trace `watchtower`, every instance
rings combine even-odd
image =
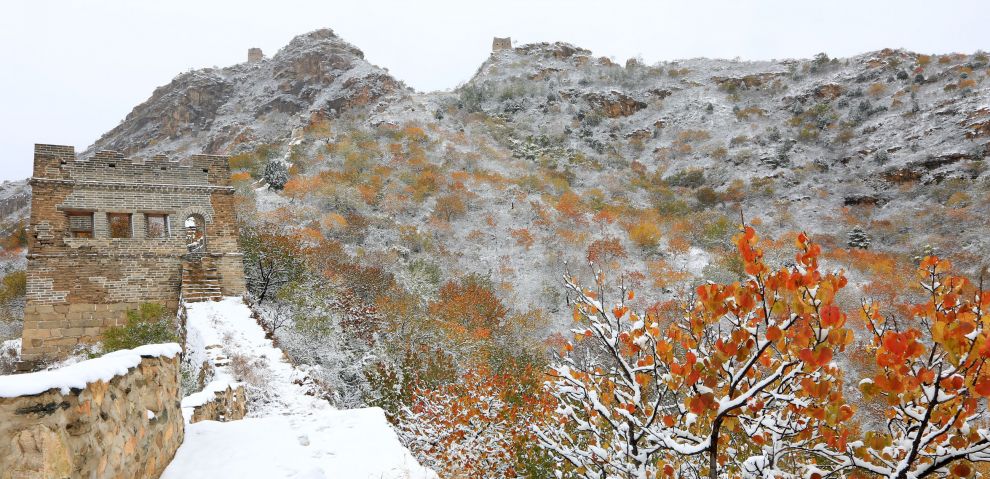
[[[177,162],[160,155],[147,160],[126,158],[116,152],[102,151],[85,160],[77,160],[72,146],[35,144],[27,267],[27,290],[21,359],[28,361],[60,358],[80,344],[98,341],[106,328],[125,323],[126,312],[146,302],[160,302],[175,311],[181,295],[190,299],[216,299],[223,295],[241,295],[245,290],[242,256],[239,249],[228,157],[198,154]]]
[[[259,48],[249,48],[248,53],[248,63],[257,62],[263,60],[264,56],[263,51]]]
[[[492,51],[495,52],[503,50],[508,50],[512,49],[511,41],[511,37],[500,38],[495,36],[492,43]]]

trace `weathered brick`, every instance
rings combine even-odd
[[[116,152],[100,152],[87,160],[77,161],[72,146],[36,145],[30,223],[31,238],[28,246],[27,303],[25,309],[25,338],[22,354],[28,358],[72,349],[70,341],[99,336],[92,330],[125,323],[125,311],[138,307],[142,302],[159,302],[174,310],[180,293],[183,262],[189,255],[183,223],[188,216],[197,215],[203,219],[205,234],[204,254],[215,262],[220,273],[223,295],[240,295],[245,290],[242,259],[238,249],[233,196],[226,156],[194,155],[181,166],[163,159],[131,160]],[[92,212],[92,238],[72,237],[68,214],[72,212]],[[131,214],[131,238],[110,238],[109,212]],[[165,238],[149,238],[146,216],[150,214],[167,215]],[[43,339],[31,332],[48,329],[49,337]]]

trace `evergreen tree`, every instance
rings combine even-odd
[[[859,226],[855,226],[848,236],[848,246],[852,248],[868,249],[871,243],[871,240],[864,230]]]
[[[278,190],[282,190],[288,181],[289,172],[288,171],[288,167],[285,162],[277,159],[269,161],[266,166],[264,174],[264,178],[271,189]]]

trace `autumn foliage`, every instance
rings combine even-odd
[[[491,336],[492,331],[503,326],[508,310],[499,299],[492,287],[481,278],[473,276],[469,276],[459,281],[449,281],[440,288],[438,300],[430,304],[430,312],[448,334],[460,338],[464,337],[482,339]]]
[[[883,428],[866,434],[865,440],[840,452],[845,465],[855,468],[860,477],[945,477],[947,471],[952,477],[970,477],[974,470],[971,463],[990,461],[990,440],[987,433],[987,399],[990,395],[990,369],[986,365],[990,352],[990,293],[966,278],[953,274],[949,261],[929,255],[919,265],[917,278],[926,300],[900,309],[908,315],[885,312],[875,303],[864,303],[862,314],[867,330],[872,336],[870,350],[879,372],[861,383],[860,388],[866,397],[887,405]]]
[[[529,425],[547,413],[551,406],[549,399],[539,388],[539,375],[530,369],[514,374],[497,374],[486,368],[467,371],[460,380],[434,389],[419,388],[414,391],[412,406],[404,410],[399,432],[407,445],[422,462],[430,465],[441,477],[483,479],[525,477],[545,459],[534,446],[535,434]]]
[[[848,285],[843,271],[825,272],[820,267],[821,248],[806,235],[797,235],[793,265],[774,268],[765,262],[754,230],[747,226],[733,239],[747,278],[730,284],[703,284],[686,301],[661,304],[639,316],[627,306],[634,293],[610,289],[600,273],[594,290],[585,290],[568,278],[567,285],[576,295],[574,341],[563,344],[563,355],[550,369],[547,390],[558,402],[553,414],[536,428],[540,443],[562,461],[557,473],[564,477],[596,478],[691,477],[887,477],[972,477],[978,462],[990,461],[990,436],[987,432],[986,404],[990,393],[990,372],[984,366],[990,355],[990,293],[951,272],[950,263],[936,257],[925,257],[917,270],[924,302],[898,305],[886,314],[876,302],[865,302],[861,314],[872,341],[865,356],[875,361],[875,374],[859,383],[866,399],[884,403],[885,418],[863,417],[846,398],[841,356],[855,337],[835,296]]]

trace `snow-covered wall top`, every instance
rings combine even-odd
[[[85,361],[54,370],[16,375],[0,376],[0,398],[9,398],[40,394],[52,389],[59,389],[62,394],[67,394],[73,389],[84,389],[88,384],[99,381],[108,382],[115,376],[127,374],[128,370],[139,365],[143,357],[174,357],[182,351],[178,343],[166,343],[141,346],[137,348],[112,352],[101,357]]]
[[[0,477],[123,477],[139,479],[159,478],[184,439],[185,431],[180,408],[180,348],[177,343],[144,346],[130,350],[120,351],[51,371],[0,378]]]

